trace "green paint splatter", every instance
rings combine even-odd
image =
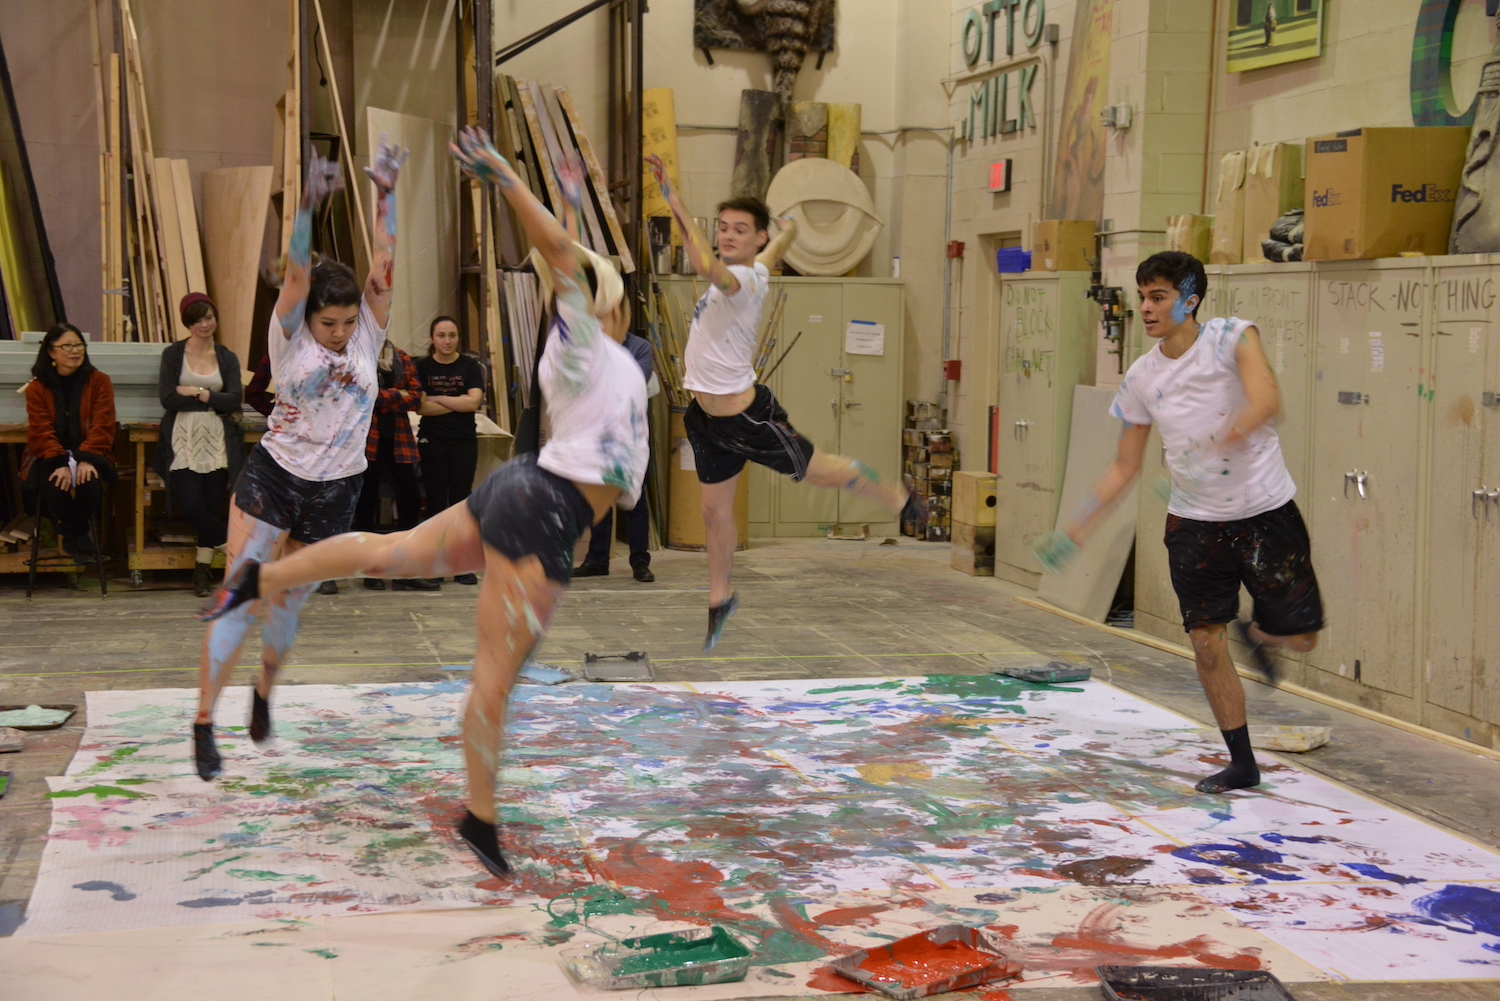
[[[251,943],[253,947],[287,947],[291,943],[269,942],[260,941],[262,942],[257,942]]]
[[[546,908],[550,918],[547,927],[560,929],[572,924],[586,924],[589,917],[601,915],[630,914],[654,909],[646,902],[639,902],[610,888],[597,886],[590,886],[561,895],[549,901]],[[564,901],[571,903],[571,909],[558,904]]]
[[[287,875],[265,870],[230,869],[225,871],[227,875],[242,879],[260,881],[294,881],[304,883],[318,882],[319,877],[310,875]]]
[[[314,955],[330,960],[338,958],[338,954],[334,949],[322,948],[320,949],[307,949],[302,951]]]
[[[750,962],[755,966],[772,966],[808,962],[825,959],[827,955],[820,947],[803,941],[782,929],[777,929],[761,940],[756,947],[754,956]]]
[[[65,790],[47,793],[47,798],[75,798],[90,795],[95,796],[96,800],[115,796],[133,800],[157,797],[150,794],[130,791],[117,785],[96,785],[76,790]]]
[[[78,777],[89,777],[105,771],[121,763],[138,752],[142,748],[135,746],[117,748],[92,766],[78,773]],[[120,780],[124,782],[131,780]]]
[[[809,690],[807,694],[812,695],[835,694],[857,691],[892,691],[899,690],[904,687],[906,683],[902,681],[891,681],[886,683],[876,684],[857,684]]]
[[[249,857],[249,853],[240,853],[225,858],[192,872],[184,878],[184,881],[190,881],[208,873],[219,867],[244,858]]]

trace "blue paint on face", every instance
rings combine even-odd
[[[1416,919],[1424,923],[1434,923],[1465,934],[1482,934],[1500,937],[1500,892],[1483,887],[1451,884],[1436,892],[1416,899],[1413,903],[1423,917]],[[1500,941],[1481,944],[1486,951],[1500,953]]]
[[[1183,279],[1182,283],[1177,287],[1177,298],[1172,307],[1171,316],[1175,325],[1180,325],[1186,322],[1192,315],[1192,304],[1188,301],[1197,295],[1196,283],[1193,277],[1189,276]]]

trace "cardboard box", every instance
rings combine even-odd
[[[1031,271],[1093,271],[1092,259],[1096,254],[1094,221],[1050,220],[1032,224],[1032,254]]]
[[[1178,215],[1168,217],[1166,225],[1166,249],[1190,254],[1201,262],[1209,263],[1213,234],[1214,217],[1201,215]]]
[[[1305,237],[1304,260],[1349,260],[1400,256],[1403,252],[1438,256],[1448,252],[1450,227],[1470,132],[1466,126],[1370,128],[1308,139],[1306,146]]]
[[[1299,143],[1273,143],[1254,146],[1247,154],[1244,206],[1243,263],[1259,263],[1265,261],[1261,243],[1269,238],[1270,229],[1286,211],[1303,206],[1304,199],[1304,146]]]
[[[977,526],[963,523],[956,519],[951,522],[951,548],[950,565],[955,569],[973,576],[993,576],[995,561],[995,540],[996,530],[994,526]]]
[[[985,472],[954,471],[951,482],[953,501],[952,511],[954,520],[976,526],[994,526],[997,500],[997,474]]]
[[[1212,264],[1240,264],[1243,256],[1246,161],[1246,152],[1241,150],[1224,154],[1219,165],[1217,195],[1215,203],[1213,236],[1209,259]]]

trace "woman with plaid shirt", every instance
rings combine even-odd
[[[387,339],[380,352],[377,373],[379,389],[367,438],[365,453],[367,465],[353,523],[354,531],[378,532],[378,528],[381,482],[390,482],[394,501],[394,531],[407,531],[419,524],[421,506],[418,473],[419,453],[408,414],[420,409],[423,393],[413,359]],[[420,578],[392,580],[393,590],[436,591],[441,583]],[[363,585],[370,590],[386,590],[387,584],[382,578],[366,577]]]

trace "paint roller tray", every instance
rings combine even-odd
[[[1080,666],[1053,661],[1043,666],[1001,666],[993,668],[994,673],[1037,684],[1056,684],[1082,681],[1091,679],[1091,668],[1087,666]]]
[[[562,952],[567,970],[575,979],[594,987],[609,990],[637,990],[656,987],[697,986],[743,980],[747,975],[752,954],[741,942],[720,925],[709,928],[623,939],[620,943],[594,947],[576,947]]]
[[[644,651],[631,651],[622,653],[585,653],[583,660],[585,679],[591,682],[650,682],[653,676],[649,655]]]
[[[1294,997],[1270,972],[1167,967],[1101,966],[1096,968],[1103,996],[1111,1001],[1295,1001]]]
[[[74,704],[40,704],[35,708],[53,711],[47,714],[49,720],[30,723],[6,721],[5,713],[22,713],[33,707],[26,705],[0,705],[0,726],[6,726],[25,731],[38,731],[55,729],[65,724],[77,710],[78,706]],[[58,717],[58,713],[64,714]]]
[[[857,951],[834,961],[831,965],[840,975],[901,1001],[961,990],[1019,976],[1022,968],[1007,957],[1003,949],[1004,939],[987,929],[951,924],[913,935],[882,946]]]

